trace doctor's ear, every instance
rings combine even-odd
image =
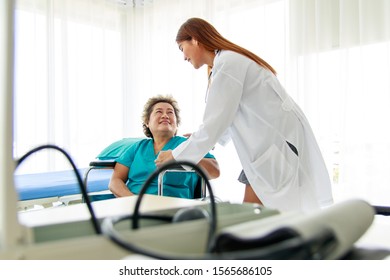
[[[195,45],[199,45],[199,43],[196,39],[192,39],[192,44]]]

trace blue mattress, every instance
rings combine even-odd
[[[73,170],[67,170],[65,171],[49,172],[45,173],[27,174],[15,175],[15,187],[21,201],[26,200],[39,199],[44,198],[65,196],[69,195],[82,194]],[[95,192],[108,190],[108,184],[113,170],[110,169],[91,170],[88,176],[87,189],[88,192]],[[85,169],[80,169],[79,172],[82,178],[84,178]]]

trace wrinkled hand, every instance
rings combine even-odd
[[[165,163],[169,161],[170,161],[174,160],[171,149],[166,151],[160,151],[160,152],[156,160],[155,161],[156,166],[159,167]]]

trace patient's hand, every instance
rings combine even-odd
[[[156,160],[155,159],[155,164],[159,167],[165,163],[169,161],[170,161],[174,160],[171,149],[166,151],[160,151],[160,152]]]

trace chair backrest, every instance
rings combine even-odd
[[[100,160],[113,160],[117,158],[130,146],[135,143],[143,139],[145,139],[145,137],[133,137],[131,138],[124,138],[115,142],[111,144],[105,148],[98,154],[96,158]]]

